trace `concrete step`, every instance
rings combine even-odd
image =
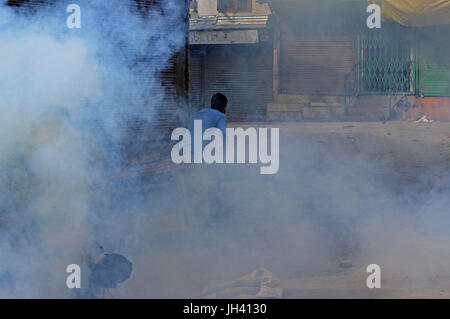
[[[317,96],[313,95],[314,96],[309,96],[309,101],[310,99],[311,103],[324,103],[330,105],[338,105],[336,104],[343,105],[344,103],[344,97],[342,96],[326,95],[322,96],[322,95]]]
[[[302,116],[301,112],[302,104],[288,103],[268,103],[267,108],[267,112],[266,116],[268,121],[294,121],[301,120]]]
[[[269,103],[267,107],[267,120],[295,121],[300,120],[336,120],[347,119],[358,121],[377,121],[389,119],[389,110],[386,104],[387,96],[364,96],[354,99],[353,103],[347,106],[348,114],[344,116],[344,108],[343,97],[339,96],[323,96],[293,95],[281,94],[276,102]]]
[[[319,95],[309,94],[311,95],[305,94],[301,95],[283,94],[279,94],[278,97],[277,102],[283,104],[308,104],[313,103],[336,104],[344,104],[344,96],[324,95]]]
[[[361,107],[355,106],[357,107],[352,107],[348,108],[348,115],[355,116],[389,116],[389,112],[388,108],[382,107]]]
[[[308,104],[310,101],[307,96],[301,95],[293,95],[285,94],[282,94],[278,95],[277,103],[284,104]]]
[[[311,102],[310,105],[310,107],[322,107],[339,108],[344,108],[343,103],[335,103],[317,102]]]
[[[306,107],[302,109],[302,118],[305,119],[311,119],[315,120],[326,119],[336,119],[340,118],[344,116],[344,111],[343,107],[320,107],[317,106],[313,107]]]
[[[270,121],[298,121],[302,119],[302,115],[301,111],[268,111],[267,114],[267,120]]]
[[[389,119],[389,118],[382,115],[348,115],[344,117],[345,121],[353,122],[357,122],[376,121],[384,121]]]
[[[317,120],[322,120],[329,119],[336,120],[344,115],[344,108],[342,104],[329,104],[322,102],[314,102],[309,104],[299,103],[296,104],[292,103],[276,103],[269,103],[267,109],[267,120],[300,120],[304,119]]]
[[[297,112],[301,111],[301,110],[304,105],[297,103],[283,103],[277,102],[279,103],[268,103],[267,108],[268,112]]]

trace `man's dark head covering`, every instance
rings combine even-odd
[[[221,93],[217,93],[213,95],[211,99],[211,108],[214,109],[221,111],[222,110],[227,106],[228,100],[226,96]]]

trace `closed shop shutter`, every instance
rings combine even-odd
[[[419,44],[419,52],[418,56],[419,66],[419,80],[420,92],[426,96],[450,96],[450,45],[448,41],[448,35],[450,31],[450,27],[437,27],[435,28],[431,28],[419,34],[418,40]]]
[[[205,62],[205,103],[209,104],[210,97],[215,93],[220,92],[226,95],[229,99],[229,103],[227,109],[227,116],[229,120],[234,121],[259,120],[265,120],[267,105],[272,99],[272,86],[273,82],[272,73],[272,51],[269,45],[263,44],[250,44],[246,45],[217,45],[208,47]]]
[[[193,114],[199,110],[199,109],[204,108],[203,89],[204,82],[203,74],[203,70],[204,52],[203,48],[195,49],[191,47],[190,55],[189,74],[189,99],[191,111],[191,114]]]
[[[346,75],[356,63],[357,59],[357,37],[352,35],[334,35],[330,36],[324,35],[297,35],[292,33],[286,25],[282,29],[280,42],[280,85],[281,93],[288,94],[308,94],[315,93],[335,95],[343,95],[344,81]]]
[[[425,96],[437,96],[435,97],[444,96],[450,96],[450,65],[445,68],[432,62],[421,61],[419,68],[420,80],[420,85],[421,93]],[[450,55],[450,51],[448,54]]]
[[[186,75],[182,72],[186,68],[182,65],[186,56],[181,52],[171,57],[168,62],[168,68],[161,72],[161,78],[165,93],[165,105],[160,109],[158,121],[160,126],[172,129],[182,124],[184,115],[179,111],[183,111],[180,102],[179,97],[183,95],[185,88],[183,79]]]

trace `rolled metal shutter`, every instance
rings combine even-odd
[[[185,115],[179,112],[187,112],[187,109],[182,108],[185,101],[180,101],[180,97],[184,97],[186,88],[185,73],[185,66],[183,65],[185,62],[186,56],[184,52],[180,52],[169,59],[167,68],[161,72],[160,76],[165,92],[165,105],[160,110],[158,120],[159,126],[171,129],[183,124]]]
[[[195,49],[191,47],[190,55],[189,72],[189,103],[190,101],[191,114],[193,114],[200,109],[205,107],[202,93],[203,93],[204,78],[203,77],[203,71],[204,51],[201,49]]]
[[[420,87],[421,93],[427,96],[432,96],[439,97],[450,96],[450,72],[448,66],[447,69],[442,67],[431,62],[429,63],[422,61],[419,66],[420,78]]]
[[[420,92],[426,96],[450,96],[450,46],[448,40],[448,36],[450,29],[450,27],[439,27],[437,28],[432,28],[419,35],[419,52],[418,56],[419,66],[419,84]]]
[[[267,105],[272,99],[272,86],[273,82],[272,73],[272,52],[268,45],[260,44],[250,44],[248,45],[232,45],[224,46],[219,45],[211,46],[207,52],[205,60],[205,104],[209,104],[209,100],[212,95],[218,92],[225,94],[229,98],[229,103],[227,109],[227,117],[231,121],[265,120]]]
[[[283,26],[281,34],[280,53],[280,87],[281,93],[288,94],[308,94],[315,93],[335,95],[339,95],[343,94],[345,76],[357,62],[357,40],[356,36],[336,35],[331,36],[321,35],[296,35],[291,32],[287,26]]]

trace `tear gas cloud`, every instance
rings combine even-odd
[[[280,130],[280,171],[272,176],[260,176],[257,166],[237,165],[214,167],[192,167],[186,174],[189,200],[195,203],[191,212],[197,222],[188,232],[166,237],[151,237],[148,230],[151,219],[166,212],[183,210],[182,192],[174,180],[167,180],[167,187],[150,191],[146,196],[118,197],[104,187],[108,176],[105,169],[123,162],[122,148],[110,148],[126,138],[126,123],[138,118],[155,124],[154,111],[164,106],[166,97],[158,73],[168,66],[168,59],[184,46],[185,31],[178,21],[183,9],[177,1],[163,1],[164,16],[159,10],[151,10],[144,19],[128,1],[97,1],[77,1],[82,10],[82,28],[70,30],[65,26],[65,2],[42,8],[33,14],[18,12],[4,5],[0,8],[0,297],[72,297],[72,292],[66,286],[66,265],[77,263],[86,243],[99,241],[107,250],[121,252],[133,261],[134,269],[130,280],[119,286],[114,293],[121,297],[198,297],[203,288],[223,279],[236,277],[263,265],[282,277],[320,274],[336,268],[335,262],[349,251],[356,264],[378,263],[392,272],[411,276],[417,283],[448,271],[450,264],[448,244],[449,224],[448,175],[441,175],[426,192],[426,199],[416,196],[421,190],[413,184],[396,191],[391,186],[398,182],[395,170],[383,161],[376,163],[362,154],[351,157],[335,149],[323,150]],[[219,226],[208,224],[203,217],[212,213],[222,216]],[[129,62],[141,56],[149,62],[136,65]],[[419,185],[427,178],[418,173]]]
[[[67,265],[78,262],[84,244],[89,241],[98,220],[93,202],[94,195],[100,196],[104,175],[99,168],[123,161],[121,153],[109,149],[125,137],[125,124],[136,118],[154,121],[149,115],[163,105],[164,93],[158,73],[168,66],[168,59],[184,46],[183,26],[178,23],[183,8],[173,1],[165,1],[160,10],[151,10],[145,19],[138,11],[137,5],[127,1],[76,1],[82,9],[83,29],[70,29],[66,28],[66,2],[58,1],[48,6],[42,6],[33,13],[26,10],[14,10],[2,1],[0,8],[1,65],[0,70],[0,168],[1,172],[0,183],[1,192],[0,209],[2,221],[1,238],[1,297],[41,297],[50,296],[63,297],[68,295],[64,272]],[[150,61],[143,66],[129,63],[142,57]],[[105,147],[110,150],[105,157]]]

